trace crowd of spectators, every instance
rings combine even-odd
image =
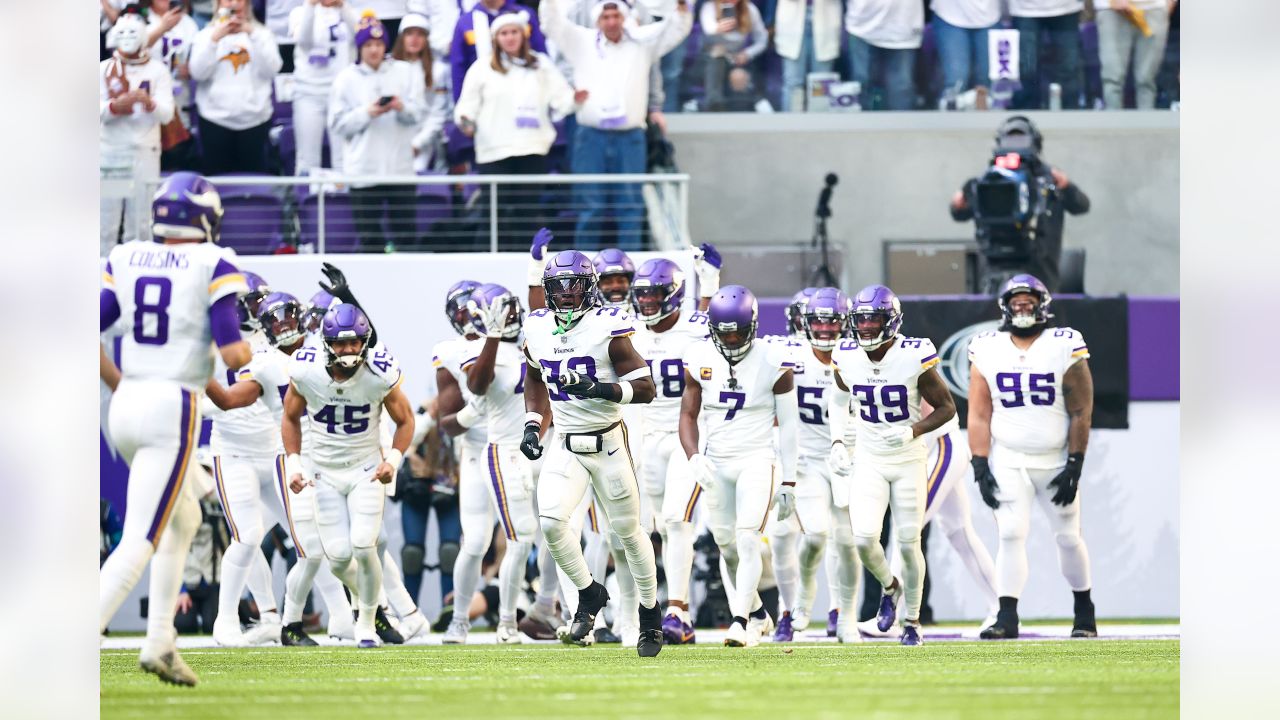
[[[647,170],[646,138],[665,129],[665,113],[684,111],[797,111],[805,108],[806,76],[816,72],[859,83],[862,110],[937,108],[940,101],[988,83],[988,30],[1005,27],[1019,30],[1020,85],[1011,98],[1010,109],[1167,107],[1177,96],[1177,72],[1168,70],[1170,28],[1177,26],[1177,0],[695,0],[400,0],[100,0],[102,37],[101,102],[103,166],[128,166],[135,177],[152,178],[161,170],[195,169],[208,174],[314,174],[329,169],[347,174],[400,175],[425,172],[544,173],[554,144],[564,145],[560,171],[627,174]],[[643,210],[638,186],[584,185],[576,187],[578,237],[590,248],[607,205],[616,234],[610,244],[637,249]],[[352,188],[365,209],[355,218],[364,247],[382,247],[382,220],[394,236],[414,237],[406,190],[375,184]],[[104,244],[136,236],[137,224],[118,200],[103,205]],[[510,231],[525,230],[517,212]],[[1099,83],[1088,80],[1100,63]]]

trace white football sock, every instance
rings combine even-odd
[[[663,546],[664,564],[669,602],[681,602],[687,604],[689,600],[689,590],[694,557],[694,531],[692,523],[680,522],[667,522],[666,538]],[[682,618],[687,616],[687,611],[679,610],[686,613]]]
[[[524,577],[527,559],[532,549],[532,543],[525,541],[519,542],[509,541],[499,571],[499,621],[510,621],[515,619],[517,606]]]
[[[224,553],[220,567],[221,576],[218,601],[218,617],[223,619],[223,622],[234,622],[237,629],[239,629],[238,606],[251,570],[253,557],[256,548],[246,543],[233,541]],[[261,557],[261,552],[256,553]]]
[[[176,633],[174,625],[177,600],[182,583],[183,573],[191,542],[202,521],[202,516],[198,503],[181,491],[176,500],[168,526],[163,532],[150,565],[149,601],[145,652],[163,652],[174,647]]]
[[[139,580],[154,552],[154,546],[144,537],[124,537],[102,566],[100,572],[99,606],[100,620],[100,632],[105,631],[110,621]]]

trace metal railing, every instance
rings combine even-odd
[[[584,250],[614,246],[629,250],[669,250],[688,245],[689,175],[673,174],[557,175],[452,175],[354,176],[331,174],[291,177],[238,175],[209,177],[223,197],[222,243],[244,253],[271,253],[290,245],[300,252],[485,251],[527,250],[532,235],[544,225]]]

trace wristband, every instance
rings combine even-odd
[[[700,279],[699,296],[701,298],[711,298],[719,291],[719,282],[718,271],[714,282]]]
[[[526,413],[525,420],[525,424],[536,423],[540,429],[543,421],[542,416],[536,412],[530,411]]]
[[[210,398],[206,395],[201,398],[199,405],[199,412],[202,417],[207,417],[218,414],[222,412]]]
[[[527,284],[531,287],[542,287],[543,276],[545,269],[546,261],[530,257],[527,269]]]
[[[621,404],[630,404],[634,396],[634,390],[633,386],[630,382],[624,381],[620,383],[621,393],[621,398],[617,401]]]
[[[482,413],[476,409],[472,404],[468,404],[456,413],[455,418],[456,422],[464,428],[470,429],[473,426],[482,418]]]
[[[402,462],[403,458],[403,454],[399,449],[392,448],[384,455],[384,461],[392,466],[392,468],[397,470]]]
[[[287,456],[285,462],[286,481],[290,480],[295,475],[301,475],[305,477],[300,456],[296,453],[292,453]]]

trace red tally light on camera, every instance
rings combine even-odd
[[[1008,170],[1015,170],[1019,168],[1021,163],[1021,159],[1019,155],[1015,153],[1011,153],[996,157],[995,162],[996,166]]]

